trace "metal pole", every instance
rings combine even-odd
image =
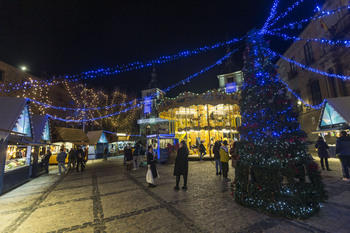
[[[210,120],[209,111],[209,107],[207,103],[206,107],[207,105],[207,118],[208,126],[208,130],[209,144],[208,142],[209,146],[208,148],[209,150],[209,154],[211,158],[211,151],[210,144],[211,140],[210,135]]]
[[[84,105],[83,120],[83,130],[85,133],[85,123],[86,109],[86,82],[84,85]]]

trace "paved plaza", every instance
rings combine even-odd
[[[189,165],[188,191],[174,191],[173,165],[158,166],[161,178],[156,180],[157,188],[148,188],[145,178],[146,168],[142,168],[138,171],[126,171],[121,158],[110,158],[106,163],[101,160],[89,161],[85,172],[71,172],[66,175],[57,176],[57,167],[52,165],[50,174],[39,177],[5,194],[0,197],[0,232],[7,232],[177,232],[327,232],[350,232],[350,184],[340,180],[341,175],[339,162],[335,159],[331,160],[332,172],[322,172],[328,193],[330,197],[319,215],[307,220],[290,220],[269,216],[240,206],[232,200],[229,184],[222,181],[222,177],[215,175],[214,161],[192,161]],[[234,170],[230,168],[229,177],[233,178]]]

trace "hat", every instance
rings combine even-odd
[[[228,144],[226,140],[224,140],[223,143],[224,145],[228,145]]]

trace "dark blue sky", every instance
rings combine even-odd
[[[39,75],[45,72],[50,75],[57,74],[73,74],[94,69],[110,67],[140,60],[151,59],[164,55],[169,55],[184,50],[191,49],[245,35],[247,31],[255,27],[260,28],[268,16],[273,0],[158,0],[94,0],[61,0],[57,1],[37,0],[1,0],[0,5],[0,60],[18,67],[23,64],[27,65],[32,74]],[[226,48],[222,48],[203,55],[198,55],[157,67],[158,79],[161,87],[165,87],[192,74],[209,65],[219,58],[225,55]],[[134,93],[145,87],[150,80],[151,68],[122,74],[117,76],[101,78],[88,85],[101,86],[111,89],[116,86]],[[175,90],[169,95],[175,95],[184,90],[200,92],[217,87],[218,83],[216,77],[224,67],[220,66],[205,74],[195,82]],[[282,23],[312,15],[316,0],[305,0],[303,7],[299,7]],[[280,12],[295,1],[281,0]],[[242,50],[235,57],[237,66],[242,67]],[[275,42],[272,46],[282,52],[287,45]]]

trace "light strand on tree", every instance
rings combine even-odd
[[[277,12],[277,7],[279,3],[279,0],[275,0],[271,9],[270,14],[265,23],[263,27],[260,32],[260,34],[264,34],[267,29],[269,26],[270,21],[276,16]]]
[[[281,19],[285,17],[293,10],[294,10],[294,8],[298,6],[302,3],[304,2],[304,0],[300,0],[296,2],[291,6],[287,8],[287,11],[283,12],[285,13],[282,13],[273,20],[270,24],[268,28],[269,28],[273,26]]]

